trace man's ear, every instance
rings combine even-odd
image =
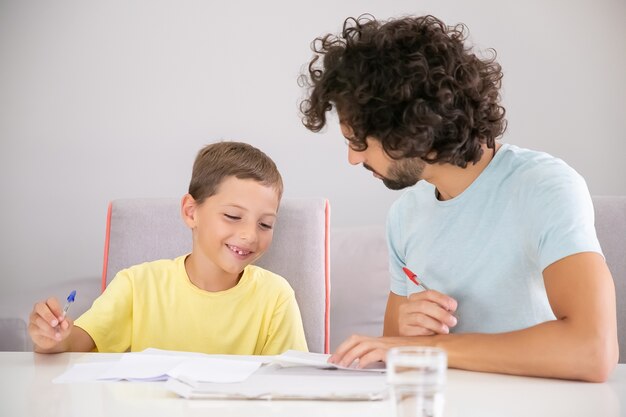
[[[181,203],[181,216],[186,225],[191,229],[194,229],[196,225],[195,216],[198,205],[193,197],[189,194],[185,194],[182,198]]]

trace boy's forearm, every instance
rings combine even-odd
[[[78,326],[74,326],[70,335],[68,339],[68,346],[66,351],[75,352],[88,352],[93,351],[96,347],[95,343],[91,336],[84,330]]]
[[[45,349],[35,344],[33,350],[34,352],[39,353],[51,354],[54,353],[61,353],[69,351],[69,337],[67,338],[56,345],[50,348]]]

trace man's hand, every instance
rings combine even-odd
[[[393,347],[413,344],[417,344],[416,338],[394,337],[372,337],[357,335],[352,335],[337,348],[335,352],[329,359],[329,363],[337,364],[343,366],[349,366],[358,360],[357,368],[363,368],[372,363],[381,361],[385,361],[387,351]]]
[[[429,290],[411,294],[408,298],[408,301],[403,303],[398,306],[398,331],[400,336],[424,336],[438,334],[448,334],[451,328],[457,324],[457,319],[453,314],[457,308],[457,301],[449,296],[433,290]]]

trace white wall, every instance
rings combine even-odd
[[[387,190],[365,170],[347,165],[345,145],[335,124],[321,134],[312,134],[301,126],[297,108],[302,93],[295,80],[311,55],[309,44],[316,35],[339,30],[345,17],[369,11],[381,19],[411,13],[432,13],[449,23],[466,22],[476,45],[496,48],[505,71],[504,96],[510,126],[505,141],[547,151],[565,159],[587,178],[592,194],[626,194],[626,113],[626,3],[622,0],[443,1],[359,0],[214,2],[206,1],[46,1],[4,0],[0,2],[0,195],[3,203],[0,219],[0,301],[15,296],[18,292],[101,274],[107,201],[124,197],[181,196],[186,190],[195,153],[204,144],[221,139],[241,139],[260,147],[275,159],[285,178],[287,197],[324,196],[331,200],[334,227],[383,222],[388,207],[398,194]]]

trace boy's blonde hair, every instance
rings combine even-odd
[[[282,178],[273,160],[260,150],[246,143],[229,141],[210,144],[201,149],[198,153],[194,163],[188,192],[198,204],[203,203],[205,199],[217,193],[218,188],[224,179],[231,176],[241,179],[252,179],[263,185],[272,187],[277,191],[279,200],[282,196],[283,188]]]

